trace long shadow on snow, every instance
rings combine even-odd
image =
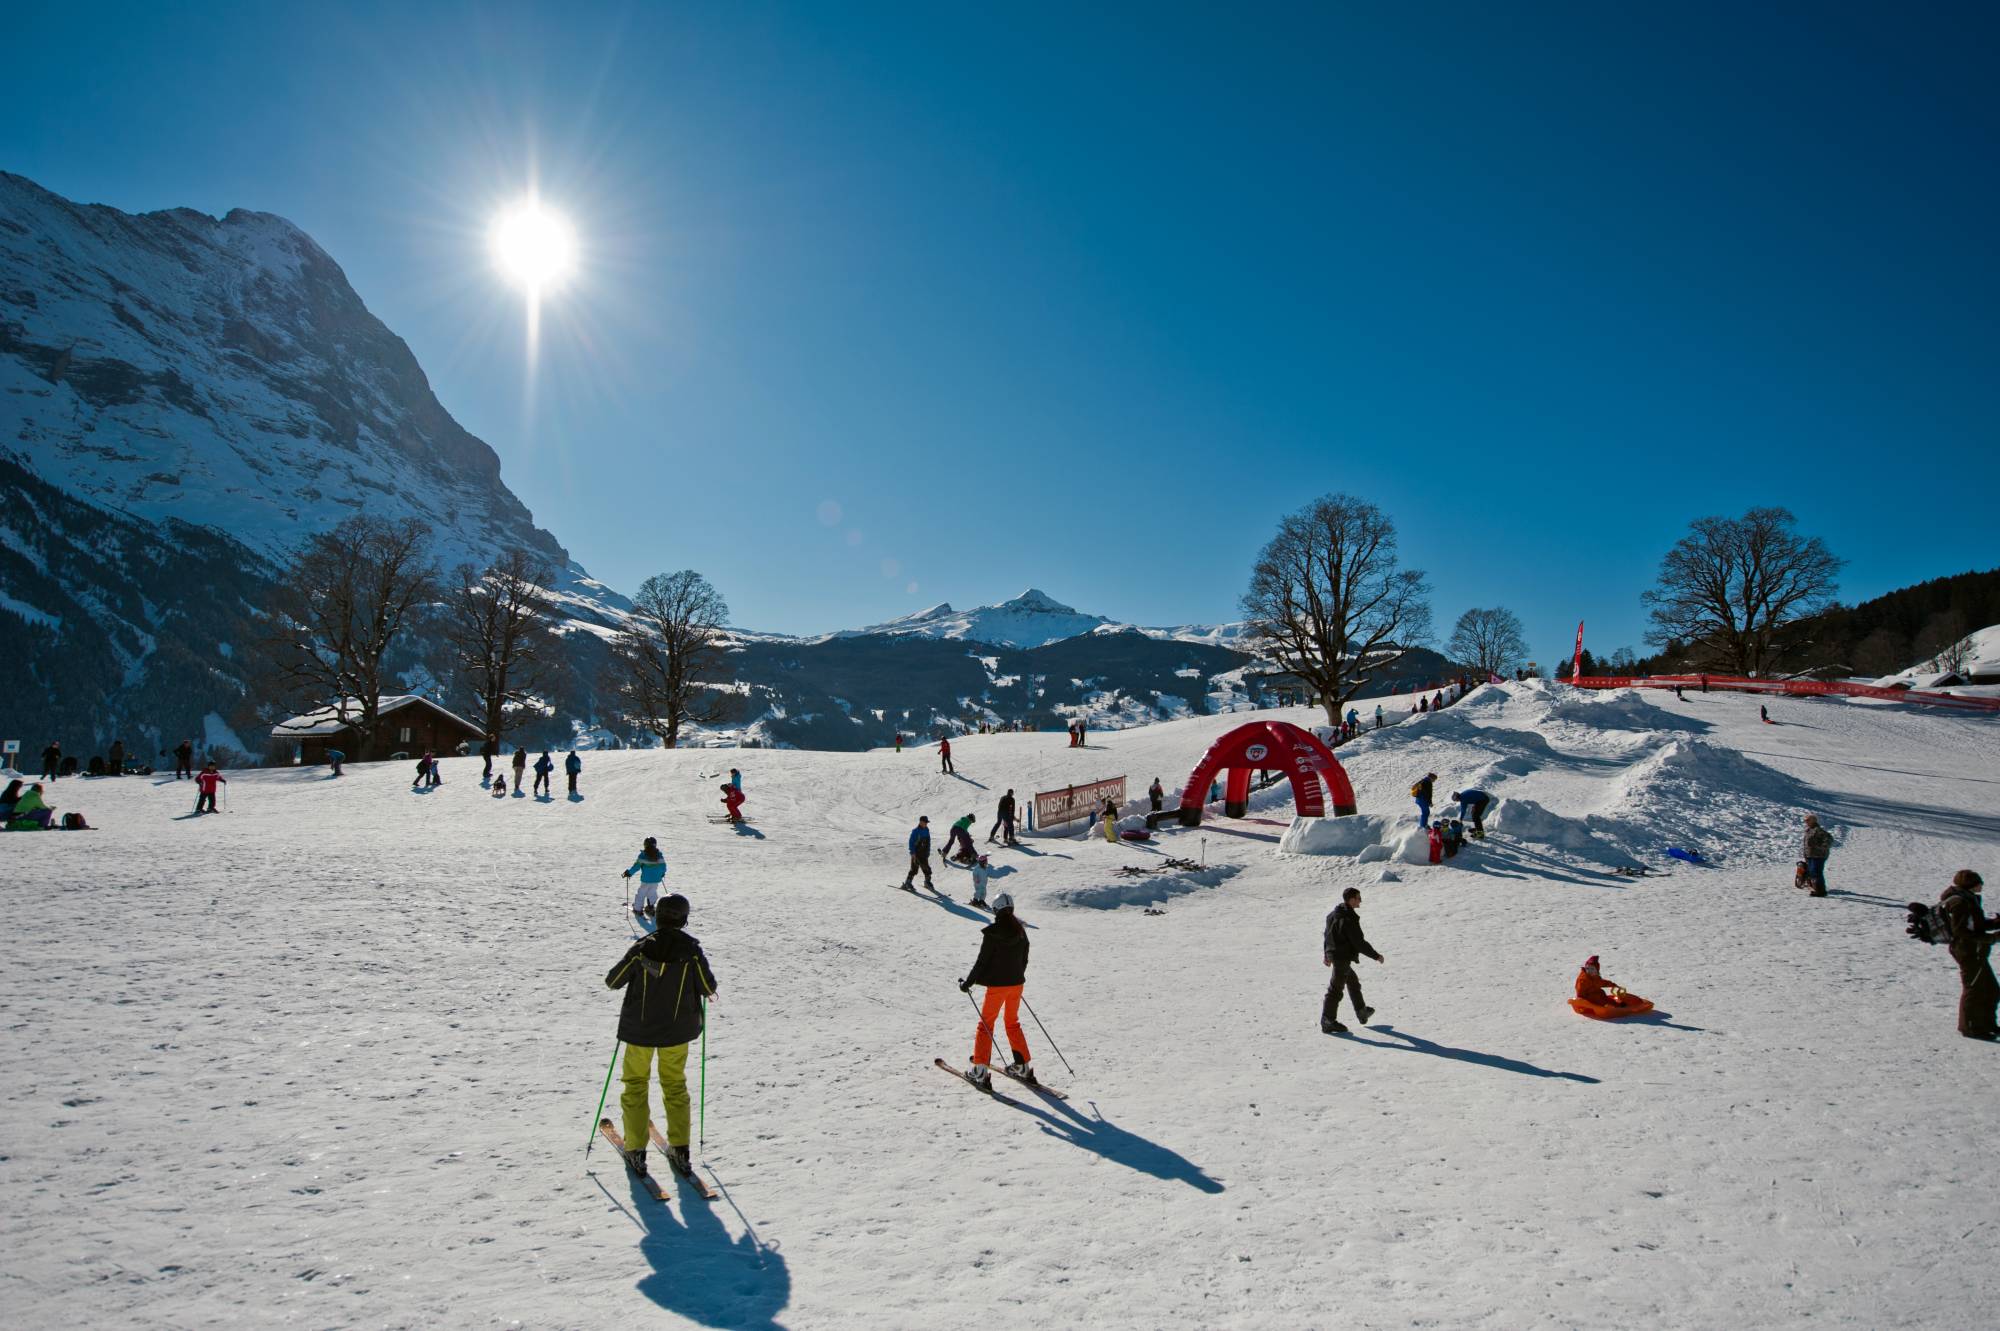
[[[1567,882],[1582,886],[1621,888],[1639,880],[1607,870],[1587,869],[1528,848],[1525,844],[1509,842],[1502,846],[1489,839],[1471,844],[1481,849],[1464,849],[1441,867],[1507,879],[1540,879]],[[1414,869],[1434,866],[1409,866]]]
[[[2000,786],[2000,780],[1956,774],[1919,771],[1803,755],[1747,750],[1740,750],[1748,756],[1775,758],[1782,761],[1815,762],[1855,769],[1960,782],[1971,782]]]
[[[1907,910],[1908,901],[1834,888],[1829,888],[1828,896],[1833,899],[1846,899],[1869,905],[1901,911]]]
[[[942,774],[953,777],[954,779],[981,790],[990,789],[987,785],[955,772]]]
[[[990,918],[967,906],[962,906],[950,897],[933,892],[919,892],[915,894],[921,899],[929,901],[955,916],[984,924],[990,923]]]
[[[1458,1061],[1464,1061],[1501,1070],[1539,1077],[1570,1080],[1588,1084],[1600,1084],[1600,1079],[1582,1074],[1555,1071],[1516,1059],[1443,1045],[1400,1031],[1386,1023],[1368,1028],[1380,1031],[1406,1043],[1398,1044],[1365,1039],[1351,1032],[1346,1037],[1349,1041],[1379,1048],[1428,1054]]]
[[[653,1201],[627,1173],[631,1206],[625,1207],[599,1178],[598,1184],[644,1231],[638,1247],[654,1270],[636,1283],[636,1289],[661,1308],[701,1325],[737,1331],[761,1331],[778,1328],[777,1315],[789,1302],[792,1282],[787,1264],[775,1248],[758,1244],[751,1231],[732,1241],[714,1210],[684,1183],[675,1202],[685,1220],[678,1219],[670,1208]]]
[[[1989,842],[2000,838],[2000,815],[1927,805],[1911,804],[1852,794],[1828,794],[1820,800],[1824,811],[1850,824],[1888,828],[1922,834],[1941,835],[1965,840]]]
[[[1706,1033],[1706,1028],[1676,1023],[1671,1020],[1672,1013],[1657,1009],[1632,1017],[1622,1018],[1615,1024],[1630,1025],[1641,1025],[1700,1033]]]
[[[1163,1180],[1184,1182],[1203,1192],[1214,1194],[1224,1191],[1223,1184],[1207,1175],[1201,1168],[1171,1149],[1105,1121],[1095,1102],[1090,1103],[1096,1117],[1086,1117],[1063,1100],[1037,1098],[1035,1103],[1012,1099],[999,1101],[1039,1121],[1045,1133],[1094,1153],[1103,1158]]]

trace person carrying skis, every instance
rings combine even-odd
[[[745,797],[741,789],[730,783],[724,782],[719,787],[722,793],[721,801],[725,806],[728,821],[733,824],[740,824],[744,822],[741,810]]]
[[[199,814],[205,812],[217,812],[216,798],[219,787],[227,784],[226,778],[222,777],[213,762],[207,762],[195,779],[198,787],[198,796],[195,812]]]
[[[667,867],[655,837],[648,836],[632,866],[621,875],[628,880],[638,874],[639,884],[630,904],[632,913],[646,920],[653,920],[660,887],[663,882]]]
[[[1148,793],[1151,811],[1157,813],[1162,811],[1164,800],[1164,788],[1159,778],[1155,777],[1148,789]]]
[[[977,852],[970,835],[970,829],[976,818],[975,814],[969,813],[953,823],[949,829],[945,859],[969,865],[977,859]]]
[[[1459,804],[1461,820],[1471,820],[1471,838],[1484,840],[1483,815],[1493,798],[1487,793],[1475,788],[1459,792],[1453,792],[1450,798]]]
[[[567,778],[568,794],[573,797],[578,795],[577,786],[577,780],[582,768],[582,761],[574,749],[568,752],[564,762],[564,768]]]
[[[493,762],[498,753],[498,745],[494,735],[488,734],[483,737],[479,752],[483,762],[482,782],[490,782],[493,775]]]
[[[931,836],[928,815],[919,816],[917,825],[911,832],[908,839],[909,865],[902,887],[912,891],[915,876],[921,869],[926,888],[933,888],[932,870],[930,866]]]
[[[1992,1041],[2000,1038],[2000,1021],[1996,1021],[1996,1006],[2000,1006],[2000,985],[1990,963],[1990,950],[2000,929],[2000,920],[1987,917],[1982,906],[1983,878],[1971,869],[1958,870],[1936,908],[1950,921],[1949,951],[1960,967],[1962,984],[1957,1027],[1963,1037]]]
[[[939,742],[939,750],[942,774],[955,774],[951,753],[951,745],[948,737],[941,736]]]
[[[172,750],[175,761],[175,780],[191,779],[193,775],[192,763],[193,747],[189,740],[184,739]]]
[[[1365,1025],[1375,1012],[1366,1004],[1353,966],[1360,956],[1366,955],[1381,963],[1386,959],[1366,941],[1358,914],[1362,901],[1360,889],[1351,887],[1343,891],[1342,902],[1327,916],[1323,936],[1323,962],[1333,973],[1322,1006],[1321,1029],[1324,1034],[1346,1033],[1348,1028],[1338,1021],[1338,1007],[1343,991],[1349,997],[1359,1023]]]
[[[972,905],[983,908],[987,907],[986,892],[991,875],[990,857],[981,853],[972,867],[971,874],[973,888]]]
[[[1815,815],[1807,814],[1804,818],[1802,857],[1805,867],[1805,879],[1811,896],[1826,897],[1825,866],[1833,845],[1832,834],[1820,825]]]
[[[969,974],[958,983],[962,992],[969,993],[974,984],[986,987],[967,1080],[980,1089],[992,1090],[990,1062],[996,1022],[1003,1019],[1013,1059],[1008,1072],[1027,1083],[1035,1084],[1028,1045],[1018,1017],[1031,945],[1024,927],[1015,916],[1012,895],[1002,891],[992,902],[995,919],[982,929],[981,949]]]
[[[1016,805],[1014,792],[1010,787],[998,802],[996,821],[989,831],[988,844],[993,843],[997,835],[1003,836],[1006,844],[1011,845],[1017,844],[1014,830]]]
[[[676,1174],[691,1177],[692,1113],[684,1074],[691,1045],[703,1032],[706,1000],[718,991],[716,979],[698,940],[684,932],[690,909],[686,897],[673,893],[657,904],[658,929],[633,944],[605,976],[606,987],[625,990],[617,1035],[626,1046],[622,1066],[621,1104],[627,1163],[635,1174],[645,1176],[649,1118],[649,1080],[656,1074],[660,1085],[669,1165]]]
[[[1419,809],[1419,829],[1427,829],[1430,825],[1430,816],[1436,778],[1436,772],[1430,772],[1413,785],[1410,792]]]
[[[545,749],[536,760],[534,767],[535,776],[533,790],[536,795],[551,794],[551,777],[555,766],[549,751]]]

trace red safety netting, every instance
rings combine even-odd
[[[2000,711],[2000,698],[1976,697],[1915,690],[1904,690],[1842,682],[1803,680],[1783,680],[1698,674],[1637,677],[1583,677],[1566,681],[1579,687],[1597,689],[1621,688],[1700,689],[1705,681],[1707,689],[1793,696],[1848,696],[1917,703],[1973,711]]]

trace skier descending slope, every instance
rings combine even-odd
[[[652,920],[655,915],[655,905],[667,868],[655,837],[648,836],[644,841],[641,851],[631,867],[621,875],[628,880],[636,873],[640,878],[639,886],[630,906],[632,913],[646,920]]]
[[[714,975],[698,941],[683,930],[690,912],[687,898],[673,893],[658,903],[658,931],[635,943],[605,976],[606,987],[625,990],[618,1033],[626,1048],[623,1060],[621,1102],[626,1160],[633,1173],[645,1177],[649,1114],[649,1079],[657,1068],[666,1123],[667,1158],[675,1174],[693,1178],[689,1149],[692,1137],[691,1104],[684,1077],[690,1044],[703,1033],[704,1001],[718,990]]]
[[[1015,916],[1012,895],[1003,891],[993,899],[994,921],[983,928],[981,948],[971,972],[958,985],[967,994],[975,984],[986,987],[971,1065],[964,1076],[979,1090],[992,1090],[990,1063],[995,1023],[1003,1018],[1013,1059],[1007,1073],[1029,1084],[1036,1084],[1026,1039],[1018,1018],[1031,945],[1024,927]]]

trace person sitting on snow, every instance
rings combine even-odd
[[[1446,859],[1454,857],[1464,845],[1465,837],[1463,823],[1458,819],[1454,818],[1443,821],[1442,842],[1443,853]]]
[[[1599,957],[1594,955],[1586,960],[1578,974],[1575,984],[1576,997],[1588,1003],[1606,1006],[1625,1006],[1634,1005],[1623,988],[1605,979],[1601,975]]]

